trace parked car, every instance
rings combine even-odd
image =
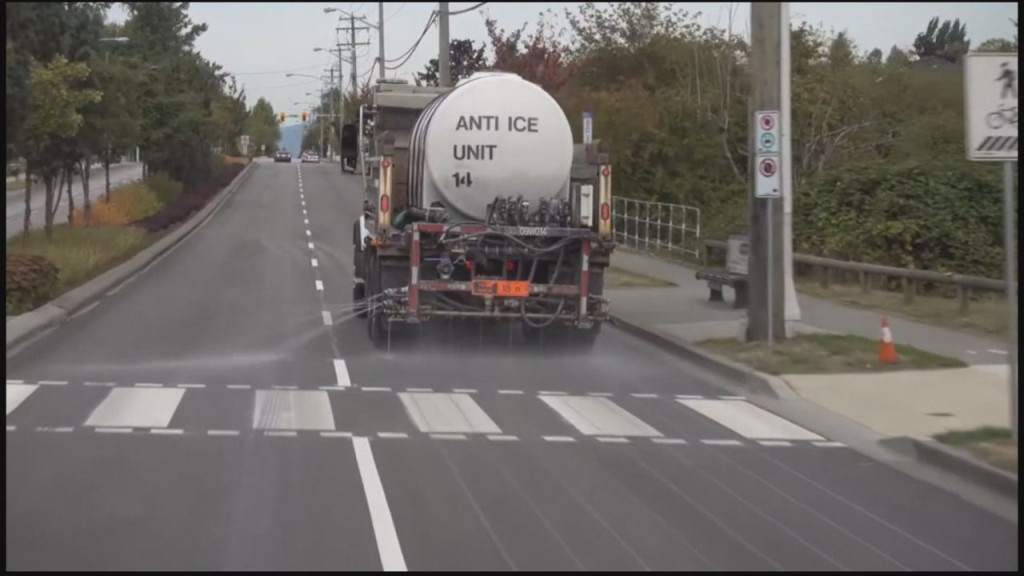
[[[313,151],[308,151],[302,155],[302,163],[320,163],[320,158],[318,153]]]
[[[280,150],[275,154],[274,161],[277,162],[285,162],[290,163],[292,160],[292,156],[288,151],[284,150]]]

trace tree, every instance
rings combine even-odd
[[[274,152],[280,139],[280,125],[271,104],[261,97],[249,112],[246,122],[246,130],[250,139],[250,144],[258,150],[262,146],[268,155]]]
[[[485,49],[483,45],[476,47],[473,41],[468,39],[456,39],[451,41],[449,55],[451,82],[455,84],[460,80],[470,77],[475,72],[487,69],[489,65],[484,53]],[[435,57],[425,67],[425,71],[416,74],[417,83],[429,86],[439,86],[439,63]]]
[[[913,45],[915,53],[919,59],[929,57],[937,57],[950,62],[955,63],[969,51],[970,43],[966,35],[966,26],[957,19],[953,21],[945,20],[940,24],[939,18],[935,17],[929,21],[925,31],[917,35]]]
[[[560,40],[560,31],[556,31],[543,18],[542,14],[535,31],[528,37],[524,38],[525,24],[521,28],[508,33],[503,29],[499,29],[495,21],[490,19],[485,21],[488,36],[495,55],[493,69],[514,73],[529,81],[539,85],[550,93],[556,92],[568,81],[572,74],[567,47]]]
[[[976,49],[977,52],[993,52],[997,53],[1001,52],[1005,53],[1016,52],[1018,51],[1017,42],[1002,38],[993,38],[982,42]]]
[[[54,197],[54,181],[64,164],[59,147],[77,134],[84,121],[81,111],[88,103],[97,101],[101,96],[98,91],[76,89],[74,85],[88,77],[89,69],[85,64],[68,62],[63,56],[56,56],[48,65],[33,64],[30,70],[29,101],[29,113],[25,123],[25,150],[30,172],[42,175],[46,189],[45,229],[47,237],[52,236],[53,218],[55,214]],[[25,216],[25,233],[27,236],[29,224],[29,210]]]

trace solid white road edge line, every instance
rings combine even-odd
[[[351,387],[351,382],[345,361],[340,359],[334,359],[333,362],[338,387]]]
[[[407,571],[406,565],[386,497],[374,459],[369,440],[364,437],[355,437],[352,442],[370,514],[383,571]]]

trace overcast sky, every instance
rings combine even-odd
[[[208,24],[209,29],[196,43],[203,55],[236,75],[240,84],[245,86],[250,107],[260,96],[268,99],[276,111],[295,113],[310,106],[294,102],[316,102],[316,97],[305,93],[318,91],[322,83],[316,79],[284,76],[288,72],[318,76],[338,60],[313,49],[335,46],[339,14],[324,14],[324,7],[334,7],[361,15],[374,24],[378,23],[378,2],[209,3],[196,1],[189,7],[193,22]],[[887,53],[892,44],[907,48],[933,17],[962,20],[974,45],[993,37],[1013,38],[1014,29],[1008,18],[1017,18],[1017,3],[956,2],[943,3],[791,3],[791,18],[848,32],[863,53],[877,46]],[[551,7],[564,23],[564,9],[577,7],[577,2],[520,3],[512,2],[490,2],[480,9],[450,17],[450,35],[452,39],[468,38],[480,43],[486,40],[485,18],[494,18],[505,30],[536,22],[540,10]],[[385,60],[392,60],[404,54],[416,42],[437,3],[384,2]],[[725,27],[730,9],[735,12],[734,31],[747,35],[751,3],[723,3],[694,2],[682,3],[687,11],[701,13],[701,23]],[[387,74],[409,79],[439,53],[436,27],[431,27],[406,65]],[[370,44],[357,48],[357,71],[363,83],[374,62],[378,49],[376,29],[357,32],[357,41]],[[451,2],[448,7],[452,12],[474,6],[477,2]],[[119,7],[110,11],[111,20],[124,21],[124,14]],[[350,73],[347,61],[344,70],[347,79]]]

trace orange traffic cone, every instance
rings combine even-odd
[[[882,321],[882,337],[879,350],[879,362],[883,364],[890,364],[898,362],[899,360],[893,341],[887,318],[883,316]]]

